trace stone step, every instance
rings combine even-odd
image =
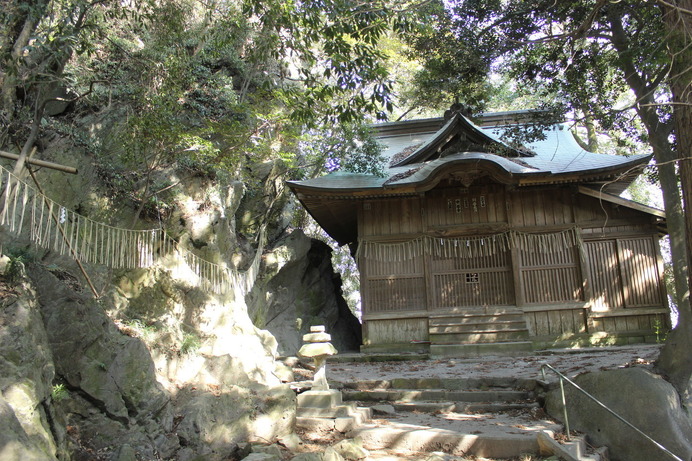
[[[434,421],[429,424],[407,423],[405,418],[399,421],[389,421],[385,424],[368,423],[346,434],[348,438],[360,437],[365,448],[369,450],[389,450],[395,452],[426,452],[441,451],[458,456],[473,456],[493,458],[513,458],[525,454],[539,454],[539,448],[535,430],[528,428],[527,424],[549,433],[554,434],[562,430],[561,426],[547,421],[526,421],[505,417],[493,416],[484,420],[472,418],[465,421],[452,419],[443,424]]]
[[[533,401],[531,402],[519,402],[521,403],[505,402],[475,403],[463,402],[392,402],[391,405],[398,411],[403,411],[433,413],[447,412],[466,413],[495,413],[511,411],[524,411],[541,408],[537,402]]]
[[[431,347],[435,345],[477,344],[482,343],[514,342],[529,338],[529,334],[528,329],[507,329],[509,330],[495,331],[491,330],[449,333],[442,334],[430,332]]]
[[[312,389],[312,390],[301,393],[297,395],[297,403],[298,407],[329,408],[338,406],[342,404],[342,393],[335,389],[317,390]]]
[[[583,437],[579,436],[575,437],[573,436],[570,441],[564,441],[558,442],[548,433],[539,432],[537,435],[537,440],[539,444],[539,453],[542,455],[557,455],[561,460],[568,461],[599,461],[603,460],[607,461],[609,459],[607,446],[589,450],[586,442]]]
[[[394,402],[439,401],[470,402],[513,402],[531,399],[533,394],[527,391],[513,390],[458,390],[436,389],[414,390],[393,389],[371,390],[360,391],[344,389],[342,392],[343,398],[348,401],[371,402],[381,401]]]
[[[328,408],[302,407],[297,407],[296,416],[301,417],[312,417],[331,418],[344,417],[358,415],[365,418],[367,420],[371,419],[372,415],[370,408],[366,407],[358,407],[355,402],[345,402],[344,404]]]
[[[346,403],[327,408],[311,407],[298,407],[296,414],[296,426],[310,430],[325,431],[330,431],[335,430],[343,433],[353,430],[372,419],[372,412],[371,408],[365,407],[359,407],[353,402]]]
[[[478,378],[397,378],[389,380],[367,380],[339,383],[343,389],[363,390],[386,389],[432,389],[465,390],[481,389],[485,390],[494,389],[506,389],[535,390],[539,381],[534,379],[526,378],[494,377],[482,377]]]
[[[369,420],[357,415],[333,418],[311,417],[301,416],[296,418],[296,426],[300,428],[307,429],[313,431],[327,432],[336,431],[343,433],[345,433],[356,429],[369,421]]]
[[[514,331],[527,331],[526,323],[523,320],[520,321],[479,322],[449,323],[434,325],[430,325],[429,330],[429,334],[461,333],[474,332],[491,332]]]
[[[508,341],[506,342],[471,344],[431,344],[430,349],[430,355],[434,357],[461,358],[479,357],[492,355],[511,356],[515,356],[526,355],[533,352],[533,344],[529,341]]]

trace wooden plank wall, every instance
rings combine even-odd
[[[428,229],[462,228],[475,224],[507,223],[507,218],[504,187],[497,185],[488,184],[483,186],[466,188],[462,187],[452,187],[434,190],[426,193],[425,199],[426,225]]]
[[[645,310],[639,314],[636,310],[632,310],[632,315],[604,316],[596,316],[591,319],[591,332],[654,332],[658,328],[664,328],[669,323],[667,320],[667,314],[663,312],[657,313],[652,313]]]
[[[365,264],[365,284],[367,288],[364,293],[364,302],[367,306],[368,312],[378,312],[406,311],[426,309],[426,292],[424,270],[424,257],[417,257],[410,260],[399,261],[394,264],[390,262],[367,260]]]
[[[553,229],[563,229],[569,227],[575,223],[573,207],[573,196],[568,188],[541,189],[523,189],[515,190],[508,194],[509,220],[511,227],[519,229],[532,230],[543,229],[547,233]]]
[[[601,241],[587,241],[583,243],[587,261],[587,277],[590,286],[592,310],[599,311],[607,311],[611,309],[616,309],[624,307],[622,293],[622,286],[616,248],[616,242],[612,240],[605,240]]]
[[[362,203],[359,218],[359,237],[385,243],[409,240],[420,235],[455,237],[488,235],[510,229],[526,232],[557,232],[578,226],[584,241],[582,254],[577,246],[565,252],[543,253],[517,250],[482,258],[457,258],[423,257],[393,263],[361,261],[363,308],[365,317],[374,314],[377,319],[369,322],[368,335],[373,342],[398,342],[397,331],[404,332],[413,339],[426,339],[427,319],[411,317],[422,312],[485,305],[525,305],[526,318],[532,335],[543,336],[586,333],[590,327],[602,331],[638,331],[651,328],[658,314],[632,312],[632,317],[602,317],[589,324],[584,306],[591,304],[594,311],[607,312],[628,308],[661,308],[667,305],[658,270],[656,232],[648,217],[638,211],[574,193],[570,188],[562,187],[505,190],[504,186],[489,183],[466,188],[449,181],[419,197],[373,200]],[[396,319],[396,312],[410,312],[409,318]],[[518,275],[513,274],[513,263]]]
[[[528,326],[531,336],[557,336],[573,334],[582,334],[587,332],[587,318],[585,309],[582,306],[569,309],[563,309],[557,310],[553,309],[543,310],[527,310],[524,316]]]
[[[638,307],[649,307],[661,304],[661,288],[657,265],[656,250],[653,240],[649,237],[641,237],[639,238],[625,238],[617,240],[617,249],[621,267],[625,307],[633,308]]]
[[[398,198],[363,202],[361,213],[362,219],[359,219],[359,238],[374,238],[378,240],[388,240],[394,238],[410,238],[411,234],[419,234],[424,231],[422,218],[420,198]]]
[[[403,318],[401,319],[373,320],[367,321],[367,327],[364,333],[364,341],[368,344],[384,344],[409,343],[412,341],[424,341],[428,339],[428,318]]]
[[[577,247],[573,247],[561,252],[531,252],[522,250],[518,251],[520,262],[520,274],[523,291],[523,299],[526,304],[539,304],[573,302],[583,300],[583,295]]]

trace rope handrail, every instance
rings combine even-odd
[[[686,461],[673,453],[662,445],[618,414],[578,385],[573,381],[546,362],[541,363],[541,371],[545,380],[545,369],[548,369],[560,377],[560,384],[567,437],[568,441],[570,432],[567,411],[566,399],[564,390],[563,381],[568,383],[581,393],[626,425],[642,436],[668,455],[673,459],[677,461]]]
[[[261,228],[256,252],[249,268],[243,272],[228,266],[208,261],[179,246],[177,242],[169,237],[163,228],[136,230],[120,228],[90,219],[54,201],[29,184],[14,175],[0,165],[0,225],[15,235],[22,235],[23,230],[30,241],[36,245],[56,252],[61,255],[70,255],[78,262],[102,265],[116,269],[150,268],[163,258],[175,254],[185,261],[198,278],[207,281],[212,292],[220,294],[234,291],[243,297],[250,291],[257,277],[263,249],[266,244],[266,228]]]

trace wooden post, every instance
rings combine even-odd
[[[512,245],[510,253],[513,276],[515,304],[518,307],[522,308],[525,304],[525,299],[523,279],[523,275],[521,272],[520,250],[513,245]]]
[[[55,213],[51,211],[51,216],[55,222],[58,230],[63,238],[80,270],[84,276],[96,300],[100,297],[96,289],[87,273],[74,249],[70,244],[69,240],[65,234],[59,218]],[[30,174],[35,184],[47,205],[47,200],[45,195],[32,170],[29,165],[25,165]]]
[[[44,167],[60,171],[72,174],[77,174],[78,170],[75,168],[66,166],[51,162],[28,158],[24,160],[26,163],[37,166]],[[0,151],[0,157],[5,158],[16,161],[20,159],[20,155],[10,153],[4,151]]]

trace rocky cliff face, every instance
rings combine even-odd
[[[103,304],[69,286],[61,273],[34,263],[26,267],[32,276],[10,284],[4,281],[2,290],[0,346],[1,403],[4,432],[3,459],[113,459],[126,445],[142,459],[190,459],[203,454],[206,459],[228,459],[238,443],[250,440],[271,440],[292,433],[296,397],[279,377],[290,378],[275,362],[276,343],[270,335],[255,328],[238,305],[221,304],[209,299],[197,306],[198,318],[206,322],[195,350],[177,348],[170,331],[124,323],[107,315]]]
[[[256,169],[264,191],[247,201],[245,186],[240,180],[223,187],[199,180],[187,181],[184,191],[177,197],[170,230],[181,244],[205,259],[228,262],[246,270],[254,251],[256,231],[264,224],[269,236],[257,281],[247,298],[236,293],[212,294],[203,281],[191,276],[184,259],[169,258],[148,269],[116,270],[94,265],[86,268],[101,297],[95,299],[73,261],[28,244],[26,240],[0,227],[3,251],[12,255],[12,270],[0,269],[0,423],[0,458],[9,460],[82,459],[124,460],[145,459],[232,459],[239,443],[249,441],[273,441],[293,433],[295,418],[295,396],[286,383],[292,380],[291,372],[276,359],[281,355],[294,355],[310,325],[325,324],[340,350],[354,349],[360,343],[358,323],[340,296],[340,280],[331,267],[329,246],[290,229],[291,203],[280,188],[276,164]],[[102,213],[93,195],[69,194],[70,208]],[[45,183],[50,194],[61,188],[62,179]],[[78,181],[84,188],[89,181],[82,177]]]
[[[341,280],[339,275],[334,273],[331,262],[331,250],[329,246],[318,240],[307,238],[300,230],[296,230],[278,243],[264,258],[265,265],[264,278],[255,288],[248,298],[250,312],[256,323],[271,332],[278,342],[279,353],[288,356],[295,355],[303,343],[302,336],[309,332],[311,325],[324,325],[331,334],[333,344],[340,352],[357,351],[362,341],[360,324],[348,307],[341,294]]]

